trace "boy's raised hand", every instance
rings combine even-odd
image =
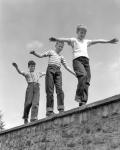
[[[113,38],[113,39],[109,41],[109,43],[116,44],[119,40],[117,38]]]
[[[35,53],[35,51],[29,51],[31,52],[29,53],[34,55]]]
[[[56,38],[52,37],[50,37],[49,40],[55,42],[56,40]]]
[[[16,63],[13,62],[12,64],[16,69],[18,67]]]

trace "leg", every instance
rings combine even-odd
[[[84,63],[85,65],[84,66],[87,73],[87,78],[85,84],[84,94],[85,98],[84,97],[85,104],[87,102],[88,98],[88,89],[90,85],[91,73],[89,64],[89,60],[87,59]]]
[[[60,70],[58,70],[55,75],[55,82],[57,97],[57,101],[58,111],[60,112],[64,111],[64,93],[62,89],[62,75]]]
[[[26,92],[25,100],[24,109],[23,119],[27,120],[25,121],[27,122],[28,117],[29,113],[32,103],[33,92],[33,88],[32,85],[28,85]]]
[[[51,113],[53,112],[54,98],[53,99],[54,87],[54,78],[53,80],[54,73],[50,71],[50,67],[49,69],[48,67],[45,80],[46,90],[47,101],[46,106],[46,114],[47,116]]]
[[[81,58],[76,58],[78,59],[73,60],[73,68],[76,74],[78,79],[78,83],[77,87],[75,100],[79,102],[82,102],[84,99],[84,90],[87,77],[87,73],[83,64],[81,60],[79,59]]]
[[[39,101],[40,93],[39,84],[38,83],[34,85],[33,99],[32,101],[31,114],[31,122],[37,120],[38,120],[38,115]]]

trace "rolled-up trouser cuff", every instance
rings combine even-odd
[[[64,110],[64,105],[60,105],[56,108],[59,110]]]
[[[81,97],[77,95],[75,97],[75,101],[77,102],[81,102]]]
[[[22,119],[28,119],[28,117],[24,117],[23,115]]]
[[[47,107],[46,111],[47,109],[47,112],[53,112],[53,108],[49,107]]]

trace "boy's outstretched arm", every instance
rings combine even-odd
[[[41,73],[41,77],[45,76],[46,74],[47,73],[43,72]]]
[[[68,71],[76,77],[76,75],[74,71],[72,71],[72,69],[66,65],[63,65],[67,71]]]
[[[21,69],[19,69],[17,64],[13,62],[12,64],[16,69],[18,73],[24,76],[26,75],[24,73],[19,70]]]
[[[89,46],[100,43],[106,44],[107,43],[116,44],[119,40],[116,38],[111,39],[113,40],[105,40],[103,39],[93,40],[87,45]]]
[[[71,42],[70,38],[60,38],[50,37],[49,40],[53,42],[56,42],[57,41],[70,43]]]
[[[39,58],[46,57],[48,55],[44,54],[38,55],[40,54],[38,54],[34,51],[30,51],[30,55],[31,54]]]
[[[62,65],[63,63],[64,68],[76,77],[76,75],[74,71],[72,71],[72,69],[68,66],[67,65],[65,60],[62,60]]]

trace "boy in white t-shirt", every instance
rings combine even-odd
[[[53,41],[61,41],[66,42],[72,47],[73,51],[73,68],[75,72],[78,79],[78,83],[76,93],[75,99],[78,103],[79,101],[79,106],[81,106],[85,104],[87,102],[88,98],[88,88],[90,84],[91,75],[90,70],[89,62],[89,58],[87,50],[88,47],[95,44],[100,43],[109,43],[113,44],[118,42],[118,39],[107,40],[101,39],[93,40],[89,40],[85,39],[85,34],[86,36],[87,29],[86,27],[82,25],[78,25],[76,29],[77,37],[78,38],[56,38],[52,37],[48,40]]]
[[[35,51],[31,51],[30,54],[32,54],[38,57],[38,58],[49,57],[47,70],[46,73],[46,77],[45,81],[46,81],[45,85],[46,89],[46,96],[47,100],[46,107],[46,116],[50,116],[54,114],[54,110],[53,112],[54,106],[54,86],[56,87],[57,101],[57,108],[60,113],[64,111],[64,93],[62,89],[62,73],[60,69],[61,68],[61,64],[71,73],[75,76],[77,75],[68,67],[64,58],[60,53],[62,50],[64,46],[64,42],[61,42],[57,41],[55,45],[55,50],[49,50],[46,52],[42,54],[38,55]]]

